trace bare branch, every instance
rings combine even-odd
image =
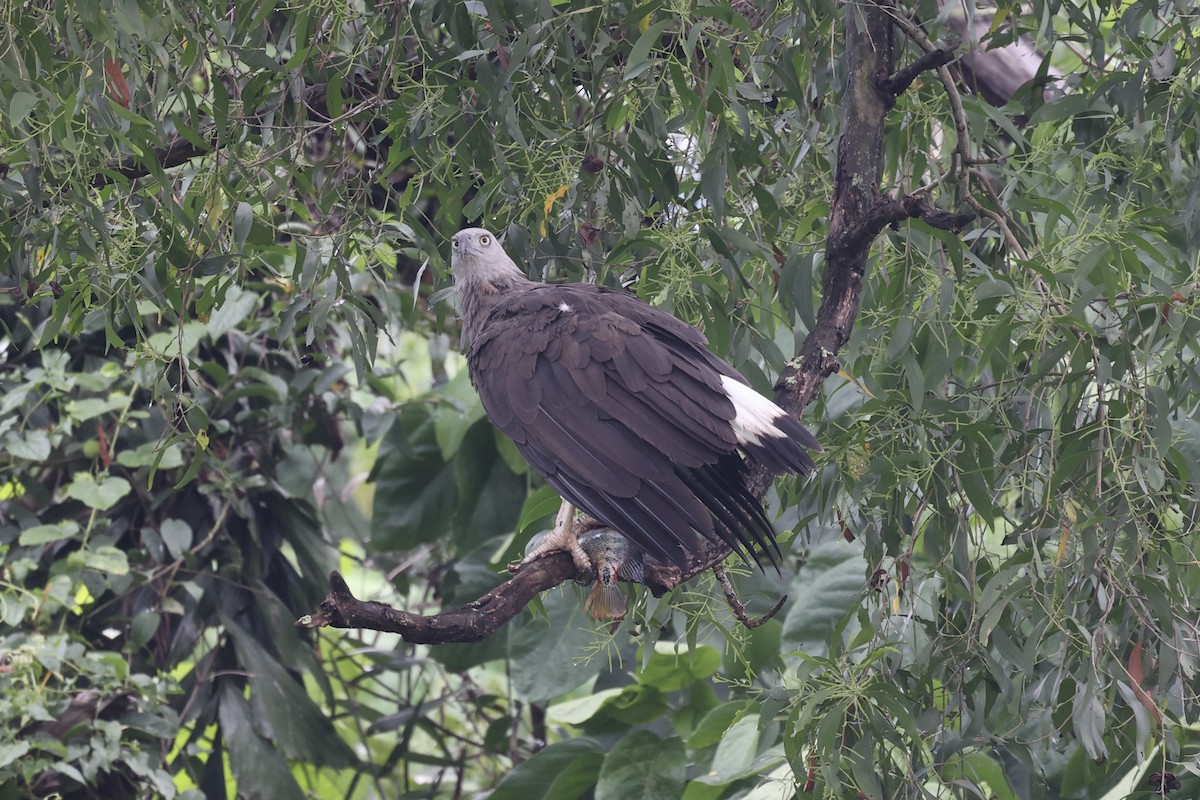
[[[451,642],[469,642],[482,640],[518,614],[539,593],[562,583],[576,576],[576,570],[569,553],[557,552],[523,566],[514,577],[466,606],[429,616],[411,614],[378,602],[357,600],[350,591],[343,577],[336,571],[330,574],[330,591],[317,612],[301,618],[294,624],[300,628],[334,627],[341,628],[360,628],[400,634],[408,642],[427,644]]]
[[[781,596],[771,609],[761,616],[754,618],[749,617],[743,604],[738,597],[736,592],[723,565],[719,564],[713,567],[713,572],[725,595],[727,601],[736,618],[746,627],[752,629],[760,626],[775,616],[787,600],[787,595]]]
[[[879,88],[895,98],[905,91],[920,74],[946,65],[953,61],[955,57],[953,50],[939,48],[926,53],[911,64],[888,77],[881,79],[878,83]]]

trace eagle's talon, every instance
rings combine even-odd
[[[583,575],[594,575],[594,568],[584,549],[580,546],[578,538],[578,526],[575,516],[575,507],[567,501],[563,501],[557,514],[554,529],[547,533],[539,544],[528,552],[520,564],[523,565],[553,552],[564,551],[570,553],[576,568]]]

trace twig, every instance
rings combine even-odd
[[[711,569],[723,590],[727,601],[736,618],[747,628],[752,629],[760,626],[775,616],[788,599],[787,595],[781,596],[771,609],[764,614],[756,618],[749,618],[744,605],[738,597],[726,570],[723,565],[718,564]]]

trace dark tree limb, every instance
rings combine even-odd
[[[845,14],[847,50],[850,64],[843,133],[839,140],[822,297],[815,327],[803,343],[799,355],[788,364],[775,385],[775,401],[796,418],[814,400],[824,380],[838,369],[837,352],[847,343],[858,312],[870,245],[886,227],[908,218],[919,218],[935,227],[955,231],[972,217],[937,210],[926,198],[915,195],[897,199],[880,192],[884,122],[904,79],[913,70],[944,69],[940,64],[951,55],[922,58],[894,76],[893,8],[880,2],[847,5]],[[317,613],[296,623],[304,627],[359,627],[400,633],[408,641],[423,643],[477,641],[517,615],[535,594],[576,576],[571,557],[560,552],[520,567],[511,579],[469,606],[426,617],[396,611],[383,604],[357,601],[334,572],[331,592]],[[684,570],[645,558],[645,583],[657,597],[722,562],[731,554],[728,546],[710,543]],[[756,467],[747,477],[749,489],[758,497],[764,493],[771,479],[767,471]]]
[[[185,163],[193,159],[210,153],[219,148],[215,143],[198,144],[177,134],[171,138],[166,145],[153,151],[153,162],[143,156],[130,155],[119,161],[110,162],[104,170],[93,176],[91,183],[93,188],[100,188],[111,183],[120,176],[130,181],[149,175],[150,170],[148,163],[156,163],[163,169],[168,169]]]
[[[330,574],[330,591],[317,612],[301,618],[294,624],[300,628],[334,627],[339,628],[360,628],[400,634],[408,642],[425,644],[480,641],[490,635],[515,616],[539,593],[575,577],[576,571],[571,556],[564,552],[555,552],[526,565],[509,581],[497,587],[469,605],[430,616],[411,614],[377,602],[359,600],[353,596],[342,576],[336,571]]]
[[[894,73],[886,78],[881,79],[878,84],[880,89],[895,98],[904,92],[920,74],[946,65],[953,61],[955,56],[952,50],[939,48],[924,54],[911,64]]]
[[[219,151],[232,142],[221,142],[209,133],[202,142],[196,142],[179,135],[172,136],[165,145],[152,151],[152,157],[132,155],[111,162],[99,173],[92,178],[91,185],[95,188],[100,188],[111,183],[120,176],[130,181],[151,175],[154,163],[163,170],[179,166],[193,159]],[[321,115],[326,115],[327,84],[316,84],[306,88],[302,98],[305,106]],[[365,99],[369,96],[366,87],[349,86],[345,89],[358,99]]]

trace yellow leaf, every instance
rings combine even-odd
[[[209,443],[209,437],[206,429],[200,429],[195,436],[196,444],[203,450],[207,450]]]
[[[845,371],[843,370],[838,370],[837,375],[845,380],[854,384],[870,397],[875,398],[875,395],[866,387],[855,378]]]
[[[543,210],[545,215],[549,215],[555,202],[564,197],[569,190],[570,184],[563,184],[554,192],[546,195]]]
[[[1070,535],[1070,528],[1062,524],[1060,540],[1057,553],[1055,559],[1055,568],[1061,566],[1067,551]]]
[[[647,31],[650,25],[650,19],[652,15],[651,13],[648,13],[643,16],[639,22],[639,32],[644,33]]]
[[[0,501],[7,501],[22,496],[25,492],[25,488],[21,482],[14,478],[0,485]]]
[[[996,32],[1010,14],[1013,6],[1002,5],[996,10],[988,32],[989,35],[995,34]]]
[[[90,605],[95,602],[94,598],[86,586],[81,584],[77,590],[74,597],[75,605],[72,611],[77,615],[82,614],[84,610],[84,606]]]
[[[548,218],[551,211],[555,203],[566,195],[570,188],[570,184],[563,184],[554,192],[550,193],[545,196],[543,207],[543,220],[540,226],[540,232],[543,237],[546,233],[546,227],[545,218]]]

